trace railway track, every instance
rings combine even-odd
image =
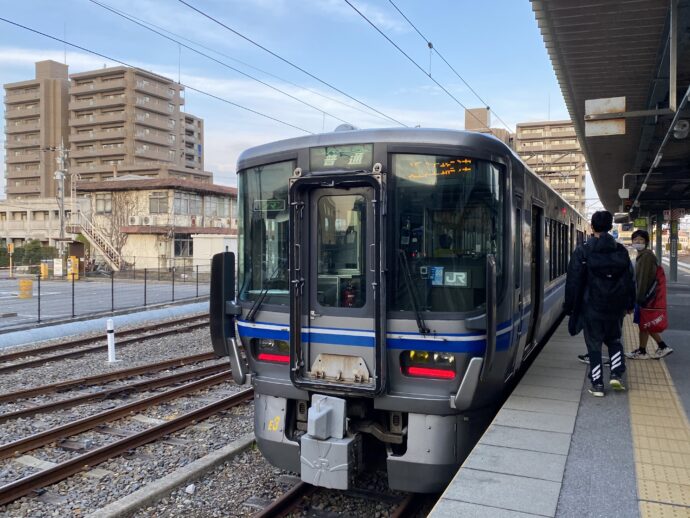
[[[202,420],[250,400],[253,396],[253,389],[247,389],[187,413],[174,419],[75,457],[65,462],[0,487],[0,505],[4,505],[43,487],[60,481],[78,472],[96,465],[139,446],[149,443]],[[26,451],[38,447],[37,444],[46,444],[67,433],[71,435],[76,430],[90,429],[98,419],[88,418],[72,424],[77,426],[73,429],[69,425],[45,432],[11,444],[22,443],[17,451]],[[220,376],[227,378],[227,372],[201,380],[213,385]],[[4,445],[2,459],[15,453],[10,445]],[[122,413],[125,407],[130,407],[129,412],[135,411],[133,405],[127,405],[119,408],[118,416]],[[181,389],[174,389],[163,394],[168,396]],[[196,391],[202,386],[201,382],[197,382]],[[149,403],[154,398],[148,398]]]
[[[0,374],[38,366],[51,362],[83,356],[90,353],[107,350],[107,344],[85,347],[80,346],[91,344],[97,340],[104,340],[99,335],[87,338],[82,338],[66,342],[0,355],[0,363],[11,361],[22,358],[34,358],[25,361],[0,365]],[[181,333],[208,326],[208,317],[195,316],[159,324],[155,327],[164,326],[168,329],[158,329],[150,333],[150,326],[132,329],[118,333],[118,348],[141,341]],[[70,351],[46,356],[41,355],[56,351],[76,348]],[[137,335],[130,338],[122,339],[122,336]]]
[[[71,389],[97,385],[144,374],[187,365],[210,360],[217,358],[214,353],[202,353],[158,362],[87,377],[83,377],[65,381],[7,393],[0,395],[0,402],[14,402],[22,399],[65,391]]]
[[[263,509],[254,514],[251,518],[278,518],[287,516],[294,512],[309,511],[311,506],[306,501],[315,493],[322,489],[303,482],[299,482]],[[435,501],[439,496],[433,495],[409,493],[402,498],[388,499],[382,499],[393,506],[388,517],[393,518],[408,518],[414,516],[425,506]],[[347,497],[377,501],[381,500],[381,494],[373,491],[357,490],[343,492]]]
[[[157,378],[129,384],[122,386],[103,390],[40,405],[29,407],[21,410],[0,414],[0,424],[12,419],[24,418],[65,408],[69,408],[89,401],[102,400],[118,395],[122,395],[137,392],[146,391],[224,372],[229,373],[229,368],[227,364],[217,364]]]

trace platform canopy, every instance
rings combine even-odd
[[[604,206],[613,213],[637,199],[640,205],[633,211],[643,215],[674,207],[690,208],[690,104],[687,97],[690,80],[690,0],[531,0],[534,12],[597,191]],[[625,187],[630,189],[627,204],[619,195],[626,172]],[[651,173],[643,189],[643,180],[651,168]],[[625,133],[591,136],[596,133],[618,133]]]

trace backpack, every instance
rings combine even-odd
[[[631,308],[634,298],[634,283],[632,273],[632,264],[625,248],[618,244],[614,252],[597,252],[589,250],[589,246],[585,246],[585,251],[587,263],[587,293],[586,302],[589,307],[597,313],[603,315],[618,315]]]

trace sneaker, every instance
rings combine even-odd
[[[626,389],[624,385],[620,376],[613,374],[611,374],[609,384],[612,390],[619,392],[621,391],[625,391]]]
[[[599,383],[595,384],[592,384],[590,388],[588,389],[589,393],[596,397],[604,397],[605,393],[604,392],[604,388],[603,384]]]
[[[673,349],[672,348],[667,346],[667,347],[662,348],[658,348],[655,352],[652,357],[655,359],[660,359],[668,355],[673,353]]]
[[[590,363],[589,358],[589,354],[585,354],[583,355],[578,355],[577,357],[579,361],[585,364],[589,364]],[[610,359],[606,357],[602,357],[603,364],[606,365],[610,365]]]
[[[630,359],[645,360],[650,358],[646,351],[647,350],[637,349],[629,353],[625,353],[626,357]]]

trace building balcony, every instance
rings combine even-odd
[[[6,191],[8,195],[33,194],[40,194],[40,185],[6,185]],[[25,223],[23,222],[9,221],[8,224],[17,223]]]
[[[10,91],[4,98],[5,104],[9,105],[29,102],[34,101],[38,101],[40,98],[40,92],[38,91],[33,92],[29,93],[21,92],[16,92]]]
[[[127,122],[127,113],[123,110],[121,111],[113,112],[102,114],[96,114],[81,118],[73,117],[70,118],[70,126],[78,127],[117,122]]]
[[[167,151],[157,151],[149,149],[144,149],[141,147],[137,147],[135,150],[135,157],[147,158],[156,161],[171,163],[172,161]]]
[[[70,158],[75,158],[94,157],[100,154],[100,147],[95,147],[91,149],[79,149],[75,148],[70,150]]]
[[[37,122],[15,124],[13,123],[7,124],[5,127],[5,134],[15,134],[32,132],[36,132],[40,130],[40,122],[36,121]]]
[[[152,99],[147,102],[141,101],[137,102],[135,99],[134,103],[138,109],[146,110],[150,112],[167,116],[172,116],[176,111],[170,112],[168,106],[168,102],[166,101],[156,99]]]
[[[18,108],[10,109],[5,110],[5,117],[7,120],[18,119],[22,118],[35,117],[40,115],[40,107],[36,107],[27,109],[16,109]]]
[[[31,138],[29,139],[23,139],[19,141],[15,141],[7,140],[5,143],[5,149],[15,149],[31,147],[40,146],[40,138]]]
[[[174,99],[175,95],[175,90],[171,94],[168,87],[151,81],[150,79],[144,80],[138,78],[135,80],[134,89],[138,92],[149,94],[168,101]]]
[[[137,130],[134,137],[136,141],[141,141],[145,142],[152,143],[164,146],[172,146],[173,144],[169,139],[168,135],[162,135],[151,132],[147,133],[143,130]]]
[[[112,80],[108,81],[96,80],[93,83],[81,85],[72,84],[70,87],[70,94],[77,95],[93,92],[95,93],[100,92],[117,90],[121,90],[125,89],[127,85],[126,81],[123,77],[122,79]]]
[[[171,130],[169,119],[161,117],[155,115],[151,115],[148,117],[145,116],[144,112],[138,112],[135,117],[136,125],[141,125],[167,131]],[[135,127],[135,131],[138,131],[140,129]]]
[[[15,155],[12,153],[8,153],[6,156],[6,164],[15,164],[33,162],[40,162],[41,158],[40,152],[31,152],[29,153],[23,153],[19,155]]]
[[[575,153],[580,152],[580,148],[577,143],[563,144],[554,144],[552,143],[547,145],[545,149],[552,151],[566,151]]]
[[[17,179],[40,179],[41,174],[39,168],[33,168],[31,169],[26,169],[18,171],[14,169],[7,171],[6,176],[8,182]]]
[[[74,143],[111,139],[124,139],[126,135],[124,128],[118,128],[120,129],[110,130],[91,131],[87,133],[77,133],[69,135],[69,142]]]

